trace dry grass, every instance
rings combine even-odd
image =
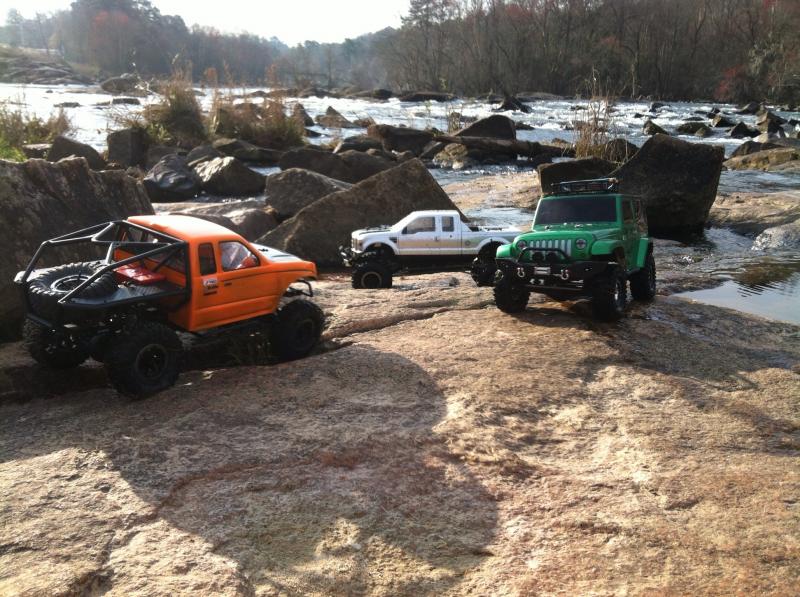
[[[247,98],[239,102],[229,93],[222,93],[216,90],[209,120],[209,129],[214,135],[241,139],[269,149],[285,149],[303,145],[304,128],[294,119],[286,114],[284,103],[281,98],[266,99],[257,102]]]
[[[176,71],[170,79],[161,85],[160,90],[162,96],[161,101],[144,106],[140,119],[134,116],[131,121],[125,124],[132,126],[143,126],[152,139],[164,144],[175,145],[188,148],[192,148],[205,142],[208,137],[201,107],[195,95],[190,78],[184,72]]]
[[[587,83],[587,89],[589,100],[584,110],[579,110],[573,120],[572,125],[575,131],[575,149],[577,158],[598,157],[604,157],[604,145],[613,138],[613,132],[615,128],[613,113],[614,98],[612,94],[598,82],[594,74],[591,81]]]
[[[66,134],[73,129],[71,122],[63,109],[53,112],[47,119],[25,112],[19,107],[13,107],[7,102],[1,102],[0,107],[0,159],[25,160],[24,155],[21,151],[22,146],[28,144],[51,142],[57,136]]]

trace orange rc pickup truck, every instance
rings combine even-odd
[[[192,334],[196,340],[219,339],[220,334],[242,333],[266,339],[271,353],[286,360],[306,356],[319,340],[325,319],[319,307],[301,296],[313,296],[310,281],[318,276],[315,264],[268,247],[252,244],[222,226],[195,217],[176,216],[138,216],[94,226],[43,242],[25,271],[17,273],[15,281],[21,288],[27,312],[23,332],[25,345],[35,361],[53,368],[75,368],[90,357],[104,363],[112,385],[123,395],[145,397],[174,385],[179,372],[183,347],[178,331]],[[37,264],[48,256],[57,258],[61,248],[72,244],[87,261],[37,269]]]

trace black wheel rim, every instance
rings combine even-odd
[[[167,367],[168,357],[168,353],[164,346],[157,344],[151,344],[142,348],[137,355],[135,362],[135,367],[139,375],[143,378],[149,380],[156,380],[163,374]]]
[[[380,273],[374,271],[365,272],[362,276],[362,285],[366,288],[372,288],[370,289],[380,288],[382,284],[382,277]]]
[[[620,311],[624,309],[625,304],[626,284],[625,280],[622,278],[620,278],[615,285],[614,297],[614,301]]]
[[[652,294],[655,294],[656,284],[656,277],[654,268],[650,267],[648,273],[648,281],[649,289]]]
[[[54,281],[51,285],[51,289],[58,292],[66,293],[76,288],[91,276],[84,274],[74,274],[76,275],[67,276]]]

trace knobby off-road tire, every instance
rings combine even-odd
[[[304,357],[309,354],[319,341],[324,325],[324,312],[315,304],[307,300],[299,299],[287,304],[279,310],[271,328],[269,337],[270,347],[273,353],[282,360],[292,360]]]
[[[485,252],[476,257],[471,264],[470,273],[472,278],[479,287],[491,286],[494,280],[494,275],[497,270],[494,255],[488,252]]]
[[[28,295],[33,312],[46,319],[53,319],[57,316],[59,309],[58,301],[69,292],[87,279],[103,266],[100,262],[83,262],[62,265],[48,269],[29,283],[28,288]],[[111,294],[117,290],[118,286],[113,270],[102,275],[81,291],[80,298],[102,298]]]
[[[352,287],[356,289],[370,289],[391,288],[393,281],[392,273],[389,267],[380,261],[367,261],[354,266],[352,274]]]
[[[138,323],[132,330],[121,333],[108,343],[108,351],[104,359],[105,367],[111,383],[121,394],[134,398],[144,398],[173,386],[179,374],[182,357],[182,345],[178,336],[173,330],[162,324],[144,321]]]
[[[591,303],[594,316],[599,320],[608,321],[619,320],[624,314],[627,303],[627,280],[622,270],[618,267],[613,267],[609,272],[599,275],[592,289]]]
[[[630,277],[630,288],[633,299],[640,301],[650,301],[656,296],[656,268],[653,254],[649,253],[647,257],[643,268]]]
[[[524,311],[530,298],[530,292],[520,285],[509,283],[502,279],[494,288],[494,295],[496,306],[502,311],[506,313],[516,313]]]
[[[83,341],[63,332],[52,329],[30,320],[26,320],[23,326],[23,344],[33,359],[44,366],[56,369],[65,369],[74,368],[86,361],[89,355],[88,348]]]

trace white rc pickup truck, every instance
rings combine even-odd
[[[496,269],[494,260],[497,247],[512,242],[520,233],[521,228],[483,227],[473,226],[462,221],[460,212],[453,210],[414,211],[392,226],[361,229],[351,233],[351,247],[340,247],[345,266],[352,267],[352,284],[354,288],[391,288],[393,274],[401,270],[446,269],[472,263],[471,274],[478,285],[490,285]]]

